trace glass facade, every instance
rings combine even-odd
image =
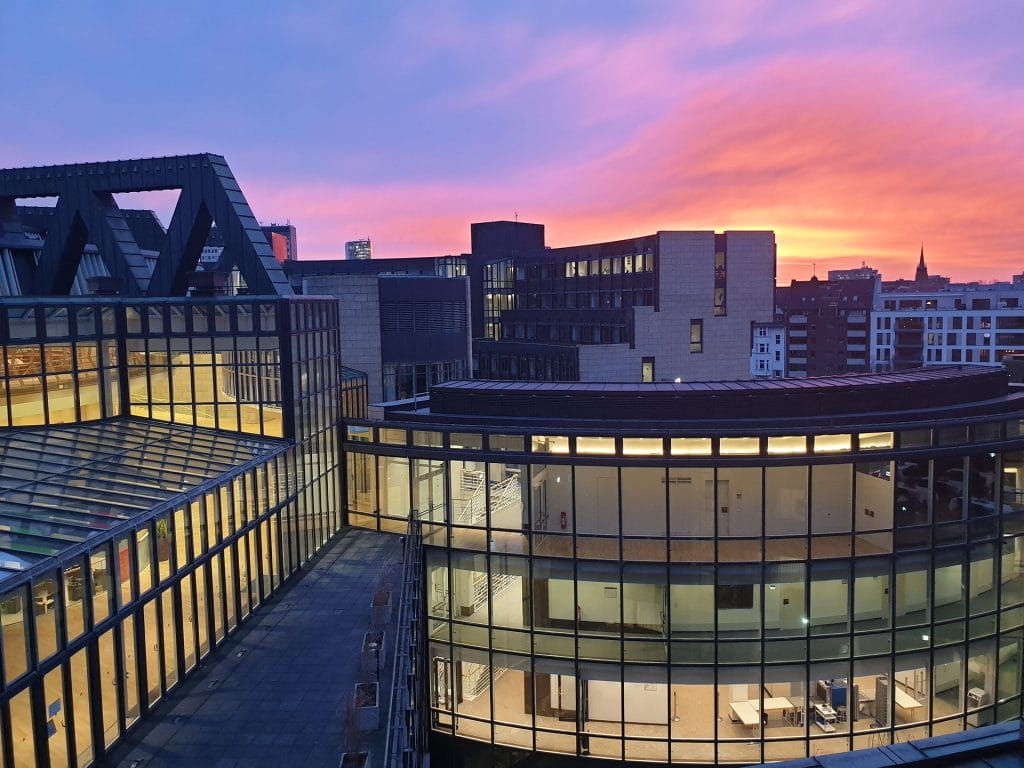
[[[528,434],[521,421],[491,419],[487,428],[452,425],[441,413],[406,422],[348,422],[345,448],[348,520],[352,525],[399,532],[412,514],[422,525],[430,716],[435,738],[467,765],[492,764],[504,748],[638,761],[714,764],[759,762],[819,755],[949,733],[1020,716],[1024,630],[1024,440],[1019,419],[981,418],[765,433],[764,426],[730,434],[608,430],[578,433],[554,421]]]
[[[339,425],[343,411],[365,414],[365,377],[344,376],[338,360],[338,304],[330,300],[263,297],[204,299],[116,299],[5,300],[0,303],[0,342],[5,350],[0,407],[6,418],[0,440],[0,765],[86,766],[95,761],[207,656],[342,527]]]

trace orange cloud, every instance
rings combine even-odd
[[[343,240],[370,234],[379,256],[439,255],[468,249],[469,222],[514,216],[547,224],[549,244],[561,245],[626,237],[662,229],[772,228],[778,235],[780,280],[807,276],[814,261],[820,275],[831,267],[854,266],[865,260],[889,277],[910,275],[923,240],[931,270],[962,279],[1000,279],[1024,268],[1024,105],[1004,93],[954,83],[937,70],[923,71],[899,56],[824,55],[776,57],[751,70],[728,69],[700,77],[686,88],[674,109],[612,152],[581,163],[523,169],[511,177],[487,173],[429,183],[275,185],[266,179],[243,183],[256,210],[290,216],[299,226],[304,258],[341,257]]]

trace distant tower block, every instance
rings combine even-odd
[[[349,241],[345,243],[345,256],[346,260],[366,260],[371,259],[372,251],[371,240],[367,238],[365,239]]]

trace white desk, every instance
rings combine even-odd
[[[730,719],[734,722],[739,722],[748,727],[757,727],[763,722],[760,713],[763,705],[764,713],[785,712],[796,707],[787,697],[769,697],[763,701],[753,700],[734,702],[730,703]]]
[[[756,701],[740,701],[730,703],[730,719],[734,722],[739,722],[746,726],[756,727],[760,725],[761,719],[758,710]]]
[[[772,697],[764,699],[763,704],[764,711],[768,712],[781,711],[785,711],[794,708],[794,704],[786,697]],[[752,701],[751,703],[756,705],[756,701]]]
[[[897,686],[894,688],[895,700],[896,706],[897,706],[903,709],[915,709],[924,705]]]

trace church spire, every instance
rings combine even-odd
[[[922,242],[919,261],[916,271],[915,278],[915,282],[921,283],[926,282],[929,280],[928,270],[925,261],[923,244]]]

